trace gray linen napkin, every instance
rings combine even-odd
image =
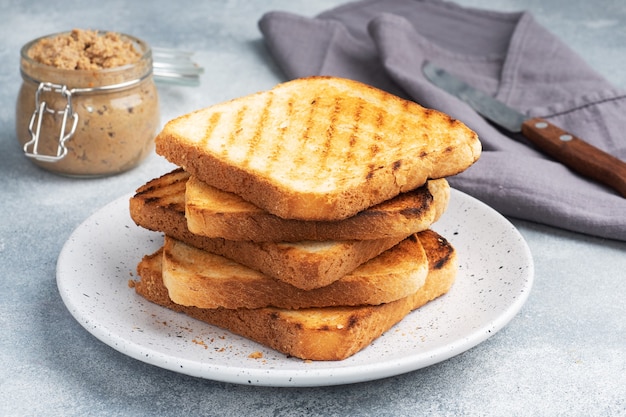
[[[467,8],[439,0],[372,0],[346,4],[312,18],[277,11],[268,13],[261,18],[259,26],[271,54],[289,79],[313,75],[335,75],[358,80],[413,100],[424,106],[439,109],[464,122],[478,133],[483,145],[483,153],[479,161],[465,172],[450,179],[451,185],[483,201],[505,215],[537,222],[587,234],[626,241],[626,199],[610,189],[580,176],[540,153],[522,139],[501,131],[486,121],[465,104],[429,83],[420,71],[424,61],[429,60],[530,116],[541,116],[621,159],[626,161],[626,92],[617,90],[591,68],[566,45],[539,24],[527,12],[505,13]]]

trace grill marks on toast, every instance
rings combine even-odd
[[[226,147],[226,152],[231,154],[233,150],[237,149],[236,144],[237,141],[240,140],[240,136],[243,130],[242,123],[245,118],[248,111],[248,105],[243,105],[235,114],[234,120],[234,124],[231,129],[232,129],[227,142]],[[241,158],[242,157],[235,158],[243,165],[248,165],[245,162],[245,157],[249,158],[249,154],[245,154],[248,156]],[[251,152],[248,149],[247,152]]]
[[[316,105],[322,98],[317,96],[311,100],[305,122],[299,125],[302,133],[298,132],[294,134],[300,134],[301,138],[299,142],[299,146],[293,154],[292,160],[293,164],[289,170],[289,177],[294,178],[300,175],[303,175],[311,178],[315,178],[313,172],[302,172],[306,169],[305,158],[309,157],[310,158],[316,154],[315,149],[316,144],[311,139],[316,136],[316,132],[313,131],[320,126],[315,123],[315,120],[321,119],[322,115],[319,114],[320,106]]]
[[[200,143],[202,146],[206,146],[213,135],[213,133],[220,122],[223,113],[217,112],[212,114],[211,114],[204,136]],[[227,144],[222,144],[222,153],[225,153],[227,149]]]
[[[329,221],[345,219],[368,207],[420,186],[429,178],[441,178],[462,172],[478,158],[481,149],[476,134],[460,123],[455,123],[443,114],[354,81],[330,77],[310,77],[281,84],[270,90],[215,105],[170,121],[156,138],[157,152],[209,184],[227,191],[238,193],[244,198],[271,213],[284,218]]]
[[[191,175],[179,168],[173,171],[147,183],[138,189],[136,195],[131,199],[131,203],[157,206],[178,211],[184,213],[185,209],[184,195],[188,179]]]
[[[284,122],[274,128],[270,138],[265,138],[267,142],[264,143],[268,150],[268,154],[266,158],[267,163],[266,167],[268,171],[277,170],[286,163],[291,162],[290,160],[285,160],[285,156],[289,154],[289,149],[291,144],[288,140],[288,134],[292,128],[291,123]],[[294,113],[294,102],[293,98],[289,98],[284,105],[284,111],[286,116],[286,120],[292,120]],[[280,105],[274,101],[273,101],[274,105]],[[275,138],[272,143],[271,137]],[[269,109],[266,109],[268,113],[269,118]]]
[[[318,179],[318,185],[322,185],[326,181],[331,182],[337,171],[338,165],[344,161],[366,161],[373,160],[382,149],[380,144],[384,141],[380,133],[388,122],[384,112],[369,110],[366,101],[359,97],[347,99],[339,95],[329,95],[329,97],[317,96],[310,101],[310,109],[303,129],[301,146],[298,152],[298,158],[302,160],[316,157],[312,167],[306,174],[309,179],[314,178]],[[291,171],[292,176],[302,175],[302,168],[295,163]],[[368,172],[352,170],[351,175],[355,177],[368,177]],[[372,136],[374,142],[362,139],[368,135]],[[378,168],[371,165],[370,171]]]
[[[384,140],[383,136],[377,132],[382,132],[386,127],[388,123],[388,119],[385,112],[378,112],[376,115],[376,119],[374,123],[375,130],[373,136],[373,143],[369,145],[368,151],[369,153],[369,157],[367,160],[371,161],[375,160],[376,155],[382,150],[380,144],[382,144]],[[375,163],[368,163],[367,166],[368,170],[365,178],[368,180],[372,178],[376,170],[383,168],[383,166],[374,164]],[[386,102],[385,97],[383,97],[383,104]]]
[[[337,122],[341,114],[340,114],[344,106],[342,97],[336,97],[333,104],[331,112],[329,115],[329,124],[325,134],[325,139],[320,154],[320,171],[324,171],[328,169],[329,163],[328,159],[331,152],[331,148],[333,144],[333,141],[338,139],[338,133],[336,129]]]
[[[315,165],[318,169],[309,173],[315,178],[319,178],[321,184],[325,180],[333,175],[333,169],[337,167],[335,158],[339,157],[338,153],[345,153],[351,156],[356,142],[356,130],[358,130],[358,119],[360,119],[360,111],[358,105],[354,114],[350,111],[353,104],[340,96],[332,98],[332,102],[319,96],[311,102],[314,109],[310,116],[317,113],[319,117],[309,119],[309,123],[314,125],[319,124],[319,120],[324,120],[325,124],[319,128],[326,128],[320,137],[324,138],[323,142],[315,145],[320,147],[319,156]],[[347,120],[343,120],[347,115],[352,115],[351,119]],[[346,130],[345,126],[350,126]],[[347,141],[348,145],[344,145]]]
[[[333,176],[333,168],[337,168],[336,164],[333,164],[336,143],[343,139],[341,136],[342,132],[337,127],[341,111],[344,109],[345,103],[341,97],[325,97],[320,95],[311,100],[311,107],[306,124],[303,145],[300,149],[300,158],[303,160],[314,160],[314,164],[309,164],[307,173],[297,172],[302,170],[296,165],[292,171],[295,176],[305,174],[310,179],[316,179],[315,186],[322,186],[327,180]]]
[[[220,136],[209,138],[214,132],[222,130],[229,132],[227,139],[221,141],[219,153],[239,162],[243,166],[262,173],[289,168],[285,176],[292,179],[305,178],[307,182],[315,181],[317,186],[323,186],[325,182],[331,184],[342,168],[337,165],[343,161],[373,161],[365,164],[359,164],[349,173],[353,177],[371,179],[379,169],[385,169],[385,165],[377,162],[380,154],[401,144],[401,138],[408,130],[406,117],[393,117],[394,112],[411,112],[410,102],[404,101],[391,101],[388,95],[379,94],[380,105],[374,109],[361,97],[344,97],[333,92],[311,96],[308,109],[296,108],[302,101],[296,97],[281,97],[271,92],[259,95],[249,104],[241,103],[236,110],[230,114],[219,112],[212,114],[206,130],[204,145],[216,149],[207,142],[211,140],[220,141]],[[277,115],[286,115],[283,120],[298,120],[297,122],[280,124]],[[402,160],[396,160],[392,168],[396,172],[402,168]],[[369,135],[373,140],[362,140]],[[427,110],[426,119],[431,114]],[[393,132],[384,135],[380,132]]]
[[[407,130],[406,123],[404,123],[405,119],[402,119],[403,123],[402,123],[398,126],[397,127],[398,136],[403,136],[405,135]],[[402,101],[401,103],[402,111],[405,112],[409,113],[411,111],[409,106],[410,102],[408,101]]]
[[[278,124],[274,114],[286,115],[290,119],[295,111],[294,99],[284,100],[269,91],[267,94],[259,94],[255,100],[249,104],[241,103],[234,112],[217,112],[213,114],[209,123],[202,146],[215,150],[223,157],[237,161],[242,167],[261,173],[284,169],[284,164],[289,164],[293,162],[293,156],[285,148],[291,148],[289,141],[289,136],[295,134],[293,129],[298,129],[289,123]],[[228,132],[227,138],[219,132]]]
[[[263,153],[263,151],[267,149],[268,145],[263,139],[266,139],[263,137],[266,130],[266,126],[270,124],[270,114],[272,107],[274,94],[266,94],[267,99],[264,104],[257,123],[256,124],[256,128],[252,133],[252,137],[249,138],[245,156],[242,162],[242,166],[251,166],[260,160],[266,159],[258,155]],[[243,117],[251,117],[243,112],[248,112],[248,108],[245,108],[240,111]],[[241,132],[243,129],[239,124],[236,129]],[[270,162],[266,160],[265,162]]]
[[[354,124],[352,130],[349,134],[348,148],[346,152],[346,157],[349,161],[355,157],[354,153],[354,149],[357,143],[360,123],[364,109],[364,104],[361,99],[355,107],[354,116],[353,115]]]
[[[377,170],[385,168],[383,163],[367,163],[367,161],[376,161],[381,153],[400,144],[399,139],[400,135],[394,132],[407,132],[406,117],[393,117],[390,113],[397,111],[398,104],[385,95],[380,95],[380,107],[372,109],[366,100],[360,97],[352,97],[346,98],[340,95],[331,93],[327,95],[317,95],[310,98],[308,109],[295,109],[294,99],[291,98],[281,105],[280,113],[288,114],[290,118],[294,115],[299,121],[296,126],[284,129],[276,129],[274,146],[275,152],[270,153],[268,164],[275,165],[281,169],[285,169],[285,164],[291,165],[286,176],[292,178],[306,177],[308,181],[316,180],[317,185],[322,186],[325,182],[332,183],[340,163],[356,160],[360,162],[350,174],[354,177],[371,178]],[[290,152],[291,159],[278,164],[280,152]],[[291,152],[282,149],[289,146],[289,141],[297,142],[298,148],[290,148]],[[402,101],[402,111],[408,111],[409,104]],[[382,136],[385,131],[393,131],[394,134]],[[395,169],[401,168],[401,162],[396,161]],[[365,138],[371,136],[371,141]],[[396,107],[391,109],[386,106]]]

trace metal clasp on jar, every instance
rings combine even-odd
[[[31,136],[31,140],[24,144],[23,148],[26,156],[42,161],[51,162],[55,162],[61,160],[69,152],[65,144],[74,135],[78,121],[78,114],[73,111],[72,104],[72,92],[64,85],[53,84],[48,82],[43,82],[39,84],[35,97],[35,109],[29,123],[29,131]],[[62,115],[62,121],[58,138],[58,145],[56,155],[39,154],[39,148],[42,120],[46,114],[51,115]],[[58,110],[49,107],[45,100],[41,100],[41,95],[46,92],[58,93],[67,100],[64,108]],[[71,127],[68,133],[68,119],[71,119]]]

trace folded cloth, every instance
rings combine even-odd
[[[613,190],[580,176],[539,152],[518,135],[505,133],[487,122],[466,104],[429,83],[421,72],[423,62],[429,60],[455,74],[460,78],[530,116],[545,118],[622,160],[626,160],[626,92],[618,90],[592,69],[565,44],[543,27],[527,12],[506,13],[468,8],[438,0],[368,0],[343,5],[312,18],[276,11],[265,14],[258,23],[270,53],[289,79],[314,75],[332,75],[358,80],[447,113],[465,123],[479,134],[484,151],[479,161],[463,173],[450,179],[452,186],[478,198],[505,215],[592,235],[626,241],[626,200]]]

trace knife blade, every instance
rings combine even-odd
[[[537,117],[533,118],[527,116],[510,107],[489,95],[473,87],[441,68],[427,61],[423,66],[422,70],[426,78],[435,85],[465,102],[486,119],[513,133],[520,133],[525,137],[535,146],[549,156],[582,175],[615,189],[621,196],[626,198],[626,162],[619,159],[596,147],[542,118]]]

